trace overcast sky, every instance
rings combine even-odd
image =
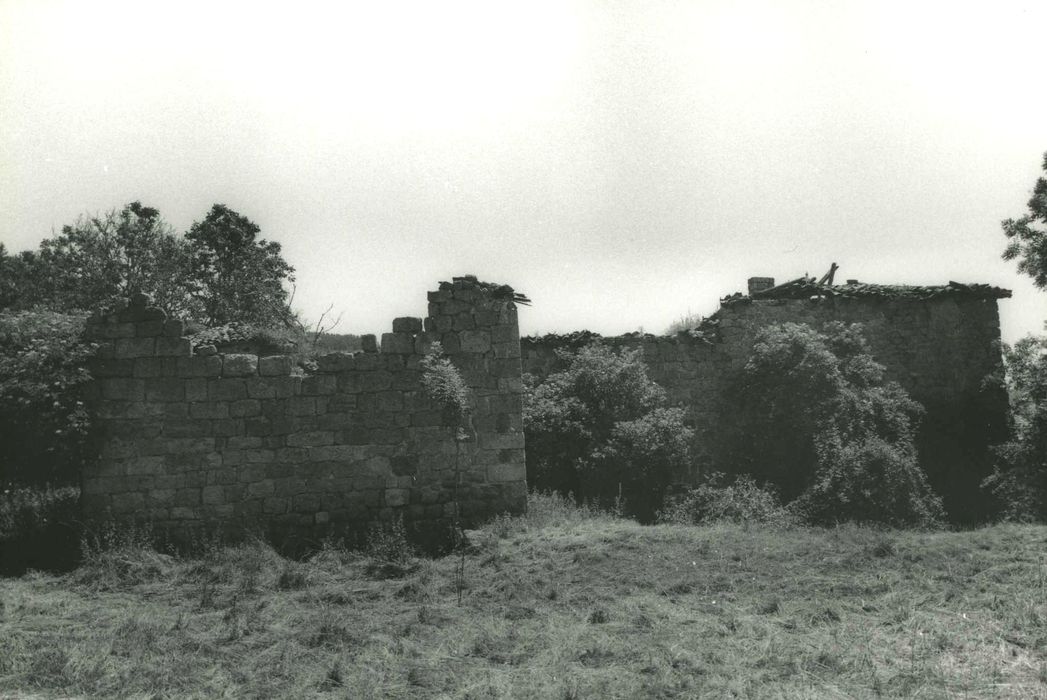
[[[296,307],[313,320],[330,304],[345,314],[339,332],[386,332],[394,316],[425,314],[425,292],[440,280],[467,273],[510,284],[535,300],[520,316],[524,333],[590,329],[608,334],[639,329],[657,333],[688,311],[706,314],[753,275],[784,280],[841,265],[838,277],[885,283],[989,282],[1015,290],[1001,305],[1005,341],[1042,329],[1047,297],[999,257],[1005,243],[998,222],[1023,214],[1047,146],[1047,107],[1043,45],[1047,2],[669,2],[301,2],[69,2],[0,0],[0,239],[11,250],[28,249],[77,216],[141,200],[183,231],[218,201],[253,219],[297,269]]]

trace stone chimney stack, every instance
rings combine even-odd
[[[760,292],[771,288],[775,286],[774,278],[768,277],[752,277],[748,279],[748,295],[751,296],[758,292]]]

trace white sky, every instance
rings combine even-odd
[[[76,216],[141,200],[182,231],[220,201],[253,219],[299,271],[296,305],[313,320],[330,304],[345,313],[340,332],[384,332],[395,315],[425,315],[425,290],[465,272],[512,285],[535,300],[521,315],[522,332],[661,330],[685,312],[711,313],[722,295],[744,289],[747,276],[773,276],[781,281],[841,264],[838,277],[888,283],[989,282],[1015,290],[1001,305],[1005,341],[1043,329],[1047,298],[999,257],[1005,243],[998,221],[1023,214],[1047,144],[1047,113],[1042,32],[1047,23],[1047,2],[625,2],[349,2],[313,3],[0,0],[0,239],[12,250],[29,249]]]

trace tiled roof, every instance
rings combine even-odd
[[[946,285],[923,286],[915,285],[891,285],[856,283],[838,285],[820,284],[812,277],[802,277],[750,295],[752,299],[802,299],[814,297],[872,298],[889,299],[910,299],[919,300],[946,297],[992,299],[1009,298],[1013,294],[1009,290],[985,284],[963,284],[951,281]]]

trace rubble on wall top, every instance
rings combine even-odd
[[[505,300],[524,305],[530,305],[531,301],[526,295],[515,291],[510,285],[479,281],[474,275],[465,275],[460,277],[453,277],[451,282],[441,281],[438,288],[442,291],[446,291],[462,289],[476,289],[496,299]]]
[[[964,284],[951,281],[946,285],[894,285],[859,283],[848,280],[848,284],[834,285],[821,282],[812,277],[802,277],[746,296],[739,293],[722,299],[720,304],[727,306],[737,303],[748,303],[753,300],[774,299],[847,298],[924,300],[944,297],[986,299],[1010,298],[1012,294],[1009,290],[985,284]]]

